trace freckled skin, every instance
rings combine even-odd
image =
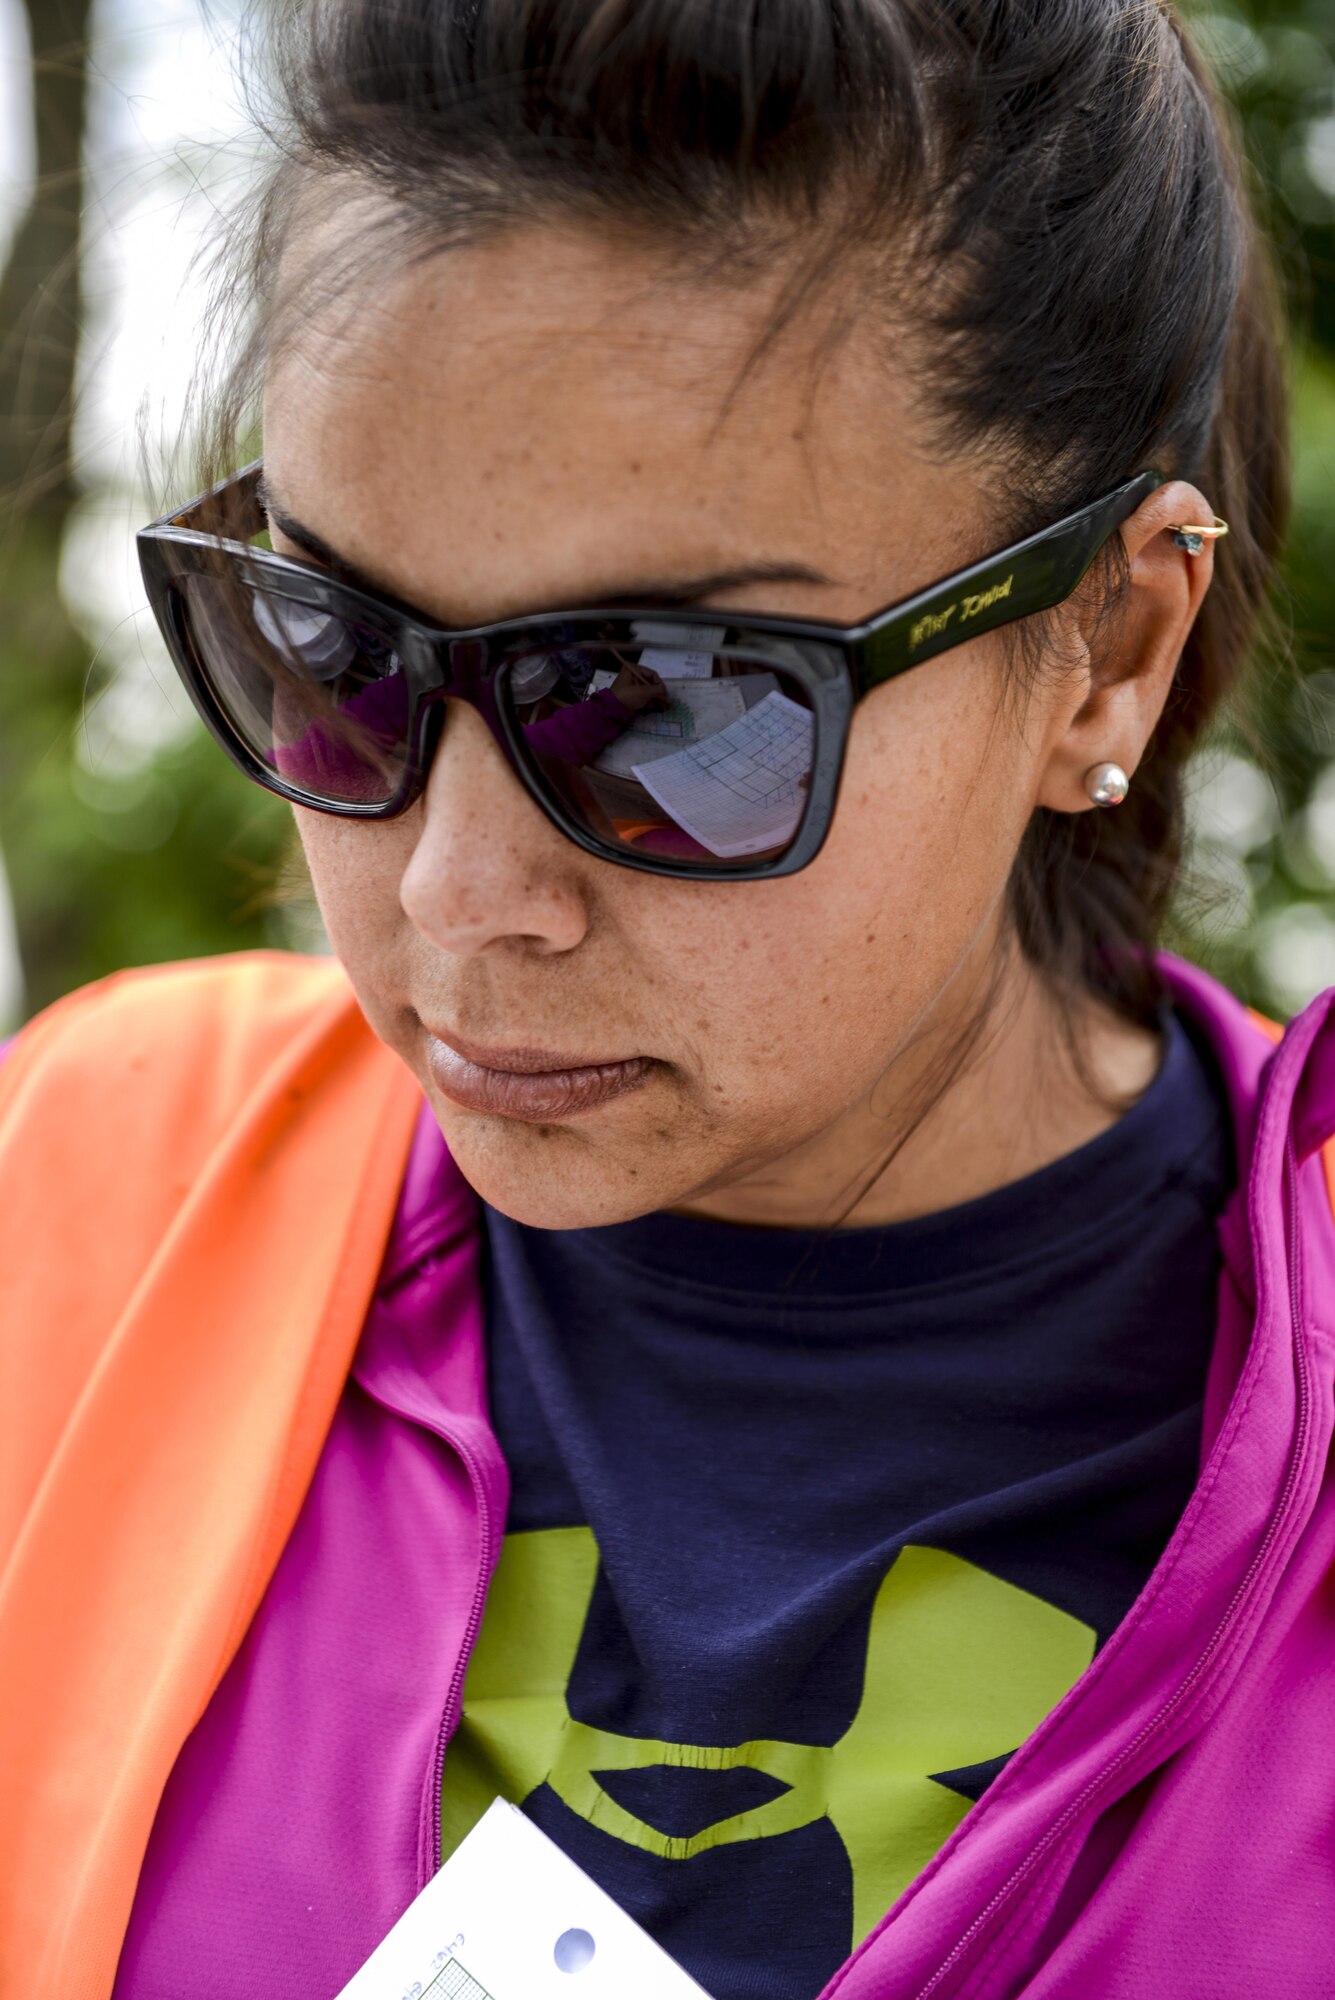
[[[1032,1170],[1103,1129],[1110,1116],[1068,1072],[1043,984],[1007,945],[1004,886],[1032,810],[1089,811],[1082,774],[1106,758],[1134,773],[1210,571],[1172,548],[1165,525],[1200,515],[1205,496],[1174,482],[1149,499],[1125,531],[1133,585],[1115,682],[1091,669],[1078,598],[1054,626],[1064,663],[1024,704],[1002,698],[1007,658],[1000,638],[973,640],[876,692],[857,709],[831,837],[810,868],[778,882],[699,884],[658,879],[595,860],[568,843],[521,791],[476,715],[452,707],[424,800],[399,820],[368,826],[302,811],[297,819],[328,930],[374,1029],[418,1074],[463,1171],[497,1208],[542,1227],[588,1226],[666,1207],[763,1224],[873,1223],[938,1209]],[[333,340],[315,322],[270,372],[263,419],[267,473],[287,510],[433,617],[459,625],[611,592],[620,578],[786,559],[825,570],[833,585],[756,585],[729,595],[727,607],[853,621],[998,545],[985,464],[940,463],[923,451],[913,377],[856,325],[812,382],[822,303],[788,329],[720,421],[722,402],[771,302],[764,286],[737,291],[685,281],[653,244],[552,224],[449,253],[374,289]],[[646,1054],[656,1062],[645,1086],[580,1116],[539,1126],[458,1109],[436,1091],[425,1062],[426,1028],[489,1045],[544,1045],[600,1061]],[[1158,1057],[1153,1039],[1089,1004],[1083,1020],[1094,1074],[1105,1091],[1142,1090]],[[882,1173],[875,1170],[922,1108],[925,1089],[1000,970],[990,1032]]]

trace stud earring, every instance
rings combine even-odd
[[[1174,544],[1193,556],[1201,554],[1205,541],[1220,539],[1229,532],[1228,523],[1215,515],[1212,525],[1187,524],[1171,527],[1170,531]]]
[[[1129,790],[1129,779],[1126,772],[1117,763],[1105,762],[1094,766],[1086,773],[1084,783],[1087,794],[1094,804],[1101,807],[1115,806],[1124,800]]]

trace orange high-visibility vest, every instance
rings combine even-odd
[[[63,1000],[29,1025],[0,1068],[0,1994],[107,2000],[157,1806],[178,1753],[241,1642],[292,1528],[331,1423],[374,1289],[422,1096],[408,1069],[372,1035],[337,964],[265,952],[118,975]]]

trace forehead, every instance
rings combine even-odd
[[[746,280],[693,276],[663,248],[603,231],[554,225],[521,229],[387,270],[378,259],[335,305],[299,323],[273,359],[264,398],[266,476],[288,511],[403,596],[449,623],[500,615],[614,585],[618,575],[693,575],[767,559],[803,561],[837,580],[823,595],[818,615],[851,618],[924,580],[944,540],[933,529],[932,487],[953,477],[915,450],[912,386],[837,287],[821,287],[746,373],[789,270]],[[816,610],[807,594],[772,585],[748,598],[753,608]]]

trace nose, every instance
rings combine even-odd
[[[459,957],[473,957],[502,944],[520,943],[542,955],[575,949],[590,927],[581,855],[524,791],[483,719],[467,703],[447,700],[443,727],[424,794],[418,838],[400,881],[400,903],[411,922],[434,945]]]

